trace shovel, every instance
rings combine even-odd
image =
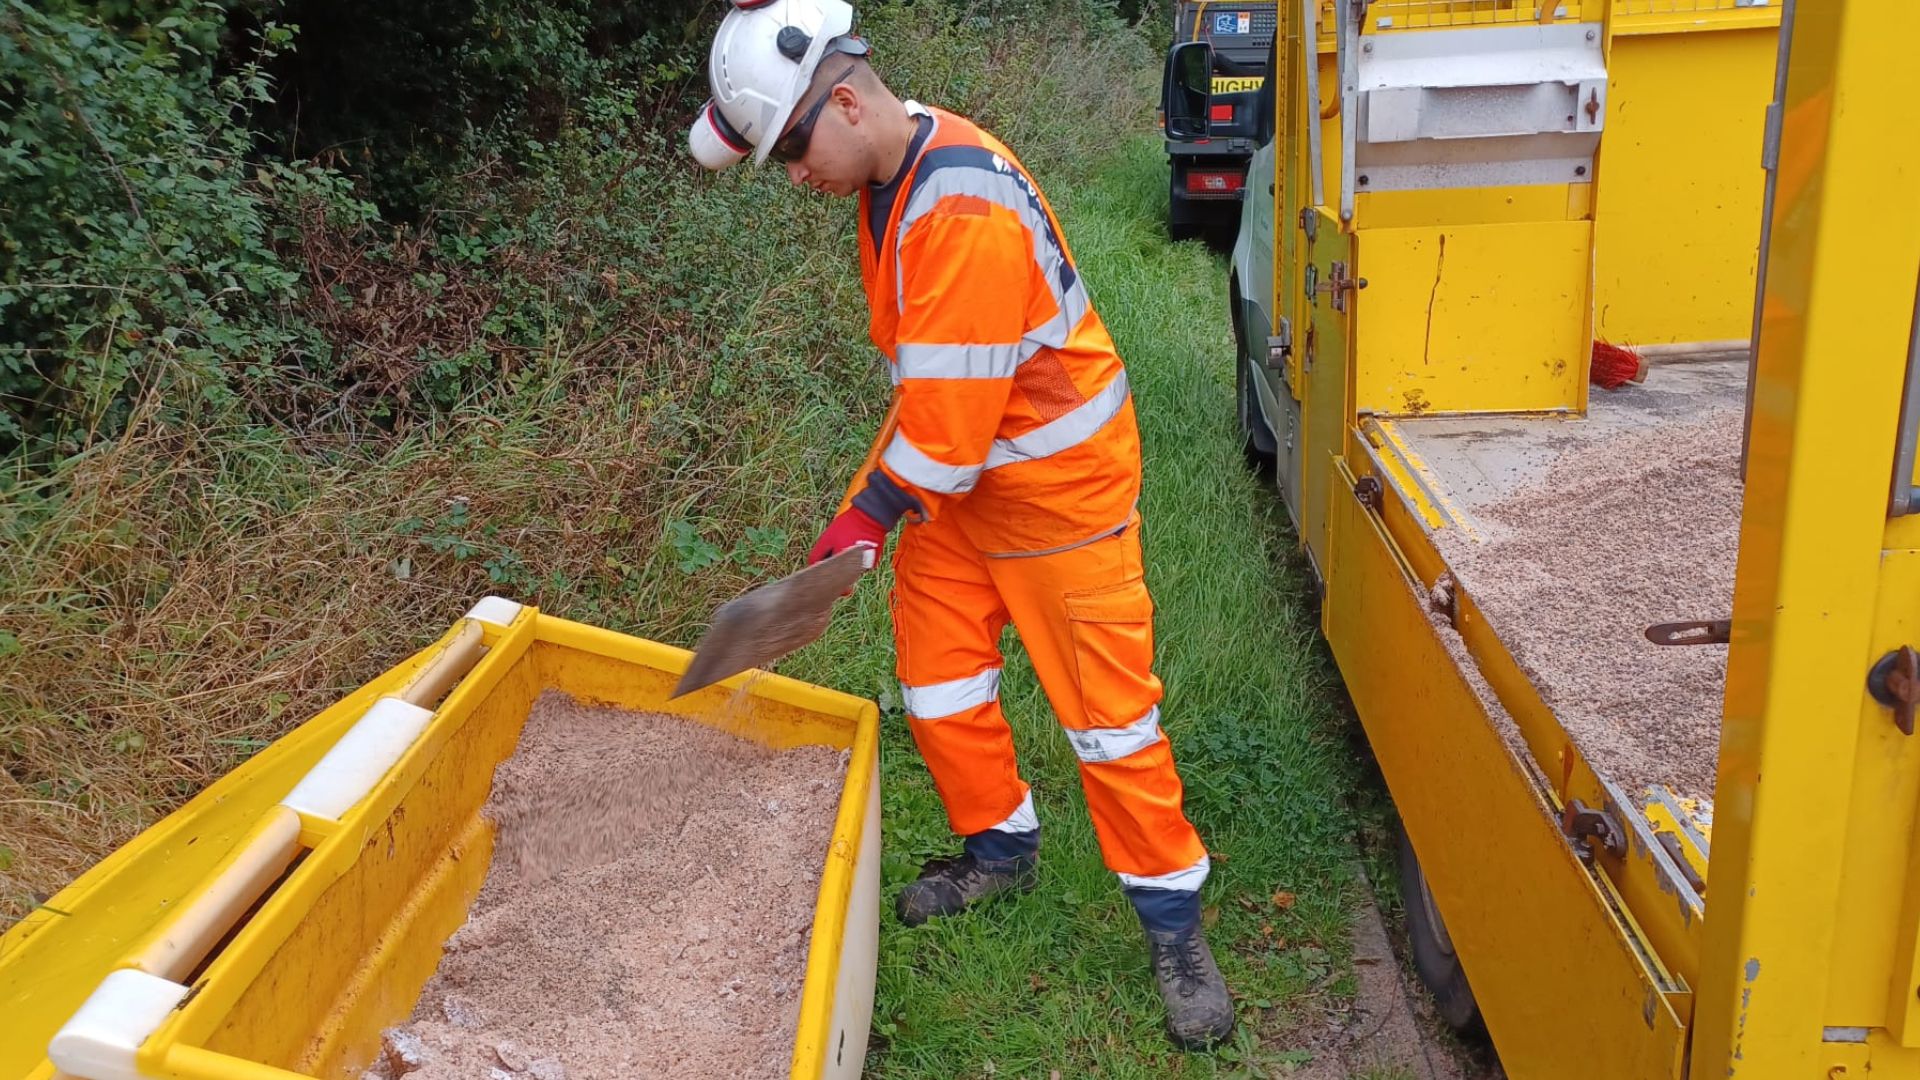
[[[874,550],[855,546],[788,576],[745,593],[717,608],[710,626],[697,647],[694,658],[672,694],[676,698],[747,670],[766,667],[794,650],[817,639],[829,623],[833,603],[849,591],[874,558]]]
[[[849,592],[863,571],[872,567],[878,553],[872,549],[852,548],[772,583],[752,590],[720,606],[672,697],[678,697],[747,670],[763,668],[796,649],[817,639],[828,623],[834,601]],[[844,513],[876,464],[896,429],[901,402],[897,388],[870,450],[838,506],[838,512]]]

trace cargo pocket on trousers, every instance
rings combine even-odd
[[[1143,579],[1137,578],[1120,584],[1064,597],[1082,704],[1088,726],[1103,728],[1122,727],[1136,722],[1159,701],[1160,685],[1153,673],[1152,601]]]

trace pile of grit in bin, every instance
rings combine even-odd
[[[1477,543],[1444,530],[1437,536],[1450,568],[1594,769],[1631,796],[1654,784],[1709,805],[1713,794],[1728,656],[1727,645],[1657,646],[1644,637],[1648,626],[1665,622],[1726,618],[1731,614],[1742,499],[1740,470],[1743,412],[1723,407],[1701,412],[1687,421],[1575,445],[1561,454],[1538,480],[1475,512],[1484,532]],[[1518,733],[1508,724],[1505,732],[1517,745]]]
[[[675,715],[590,707],[550,690],[535,702],[516,753],[497,768],[485,814],[498,825],[494,861],[467,921],[446,943],[444,955],[409,1021],[383,1033],[383,1053],[364,1080],[594,1080],[659,1076],[776,1077],[788,1075],[815,901],[847,764],[845,752],[817,746],[775,751]]]

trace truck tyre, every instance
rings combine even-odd
[[[1456,1032],[1471,1032],[1480,1028],[1480,1012],[1411,843],[1403,826],[1398,829],[1398,868],[1411,952],[1415,970],[1432,997],[1438,1015]]]

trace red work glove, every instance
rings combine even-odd
[[[812,548],[807,559],[809,566],[853,547],[869,548],[864,564],[871,569],[879,549],[883,546],[889,530],[870,515],[857,507],[850,507],[833,519]]]

